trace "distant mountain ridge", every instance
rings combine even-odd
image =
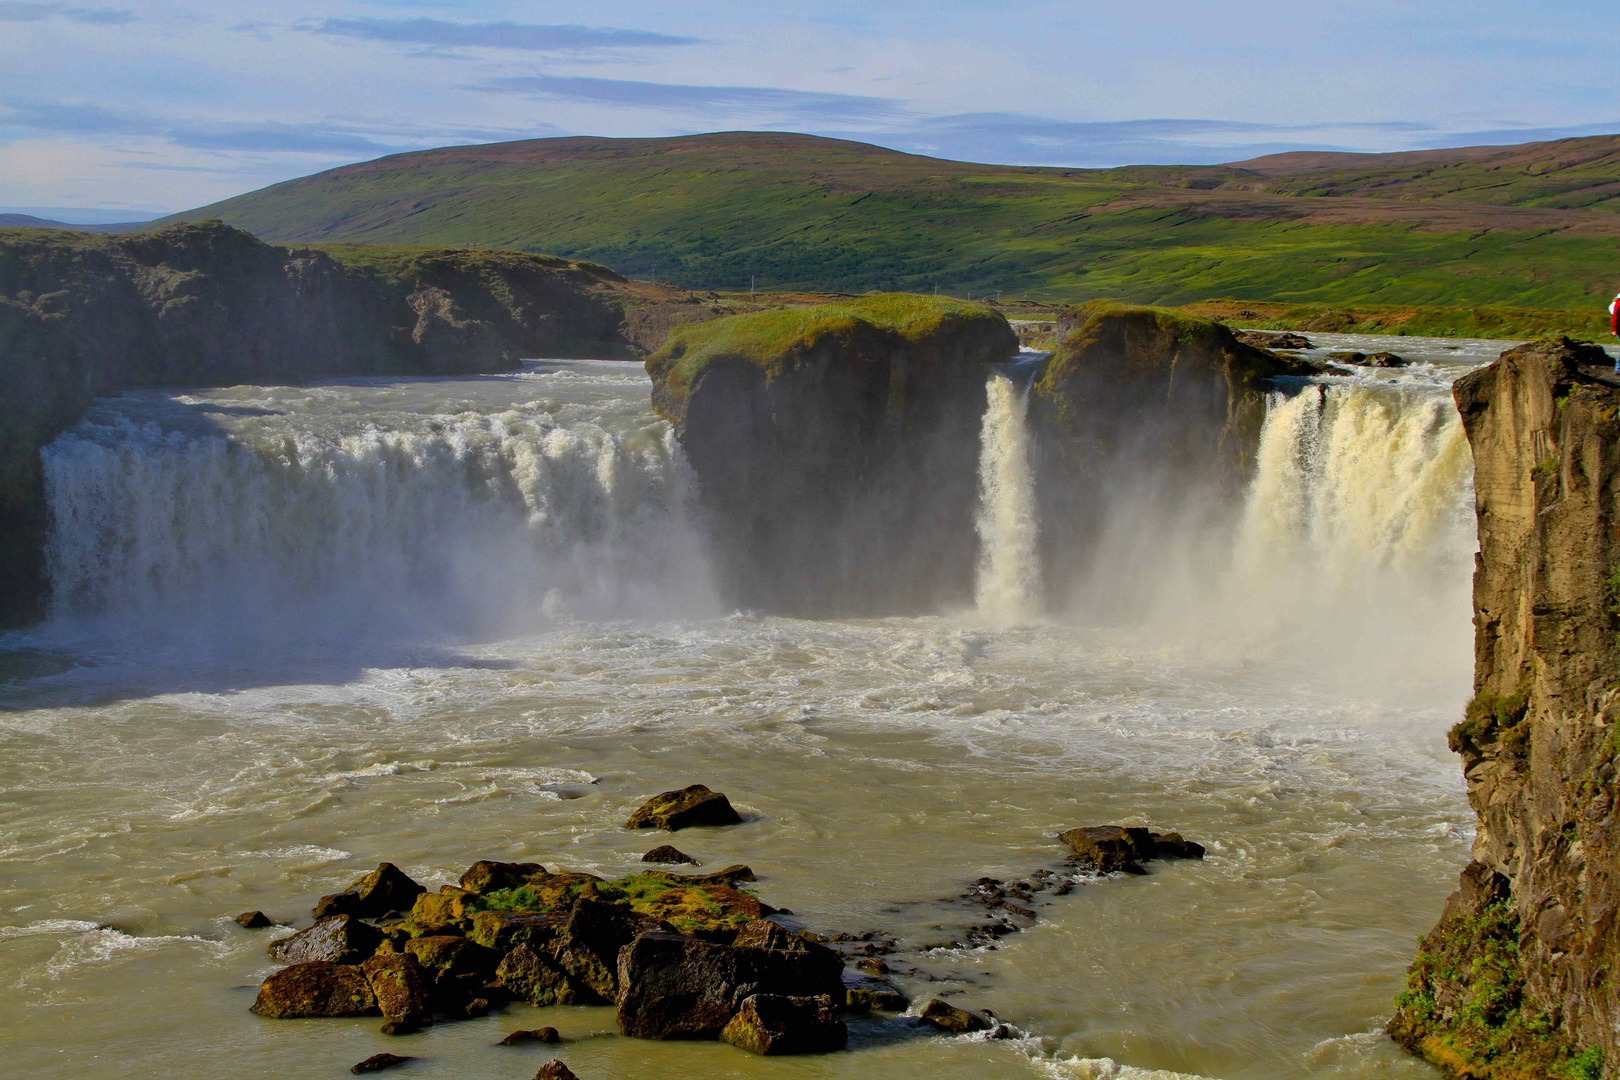
[[[632,277],[656,277],[689,288],[905,289],[981,296],[1001,289],[1058,301],[1099,297],[1174,304],[1214,297],[1398,304],[1499,304],[1580,309],[1608,299],[1620,274],[1614,252],[1620,229],[1620,135],[1391,154],[1289,153],[1225,165],[1078,169],[988,165],[940,160],[856,142],[789,133],[723,132],[659,139],[562,138],[452,147],[394,155],[293,180],[164,220],[221,218],[274,242],[359,242],[508,248],[598,261]]]
[[[18,213],[0,213],[0,228],[15,228],[22,227],[60,229],[85,232],[116,233],[136,231],[150,226],[151,222],[143,221],[96,224],[74,224]]]

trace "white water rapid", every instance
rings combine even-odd
[[[1028,423],[1029,372],[1014,370],[993,372],[987,387],[988,403],[981,434],[980,501],[975,522],[981,545],[976,584],[977,612],[999,622],[1017,622],[1040,612],[1041,607],[1038,538],[1039,525]]]
[[[718,607],[688,475],[639,366],[604,362],[533,363],[513,375],[139,393],[104,402],[46,451],[57,609],[45,625],[0,637],[0,1062],[31,1080],[100,1074],[210,1080],[224,1073],[327,1080],[379,1051],[413,1056],[412,1077],[527,1076],[556,1053],[582,1078],[881,1080],[1192,1077],[1219,1080],[1431,1080],[1431,1071],[1379,1035],[1418,936],[1432,926],[1468,855],[1473,818],[1445,734],[1469,694],[1469,468],[1447,387],[1501,344],[1323,338],[1322,346],[1406,353],[1413,366],[1320,379],[1272,400],[1254,484],[1239,512],[1166,514],[1167,499],[1121,499],[1091,579],[1039,564],[1024,380],[993,379],[983,428],[978,611],[818,621],[728,612]],[[609,1007],[507,1008],[491,1016],[391,1039],[371,1020],[280,1022],[248,1013],[276,930],[244,931],[230,916],[255,908],[290,922],[385,858],[434,889],[484,857],[621,876],[658,840],[621,826],[645,796],[691,782],[728,792],[745,824],[683,831],[675,843],[708,866],[749,863],[759,896],[819,933],[879,931],[906,944],[888,960],[907,993],[992,1008],[1024,1038],[941,1037],[895,1017],[853,1018],[849,1053],[781,1062],[714,1043],[624,1039]],[[986,948],[947,947],[976,916],[949,901],[982,874],[1012,882],[1062,862],[1061,829],[1110,821],[1176,830],[1210,847],[1207,858],[1037,896],[1038,921]],[[561,1047],[495,1047],[508,1030],[557,1026]]]

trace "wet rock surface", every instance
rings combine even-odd
[[[278,961],[293,964],[314,961],[325,961],[336,964],[355,964],[374,953],[383,940],[383,934],[375,927],[353,916],[342,915],[326,919],[307,929],[271,943],[268,947],[269,954]]]
[[[279,1019],[375,1015],[379,1008],[364,971],[358,966],[314,961],[296,964],[275,973],[264,981],[251,1011],[262,1016]]]
[[[633,829],[654,828],[673,831],[696,826],[721,826],[741,823],[742,819],[736,812],[724,794],[714,792],[699,783],[679,790],[664,792],[651,798],[630,816],[625,827]]]
[[[1364,353],[1357,351],[1337,351],[1328,353],[1330,358],[1343,364],[1379,368],[1395,368],[1408,366],[1408,361],[1396,354],[1385,351],[1370,353]]]
[[[930,1001],[924,1008],[919,1017],[919,1023],[946,1032],[958,1034],[988,1030],[993,1026],[991,1022],[980,1014],[963,1009],[937,998]]]
[[[720,1033],[720,1040],[759,1055],[782,1055],[832,1052],[844,1048],[848,1037],[847,1027],[830,997],[799,997],[756,993],[743,999],[737,1011]]]
[[[259,929],[276,925],[274,921],[261,911],[255,910],[241,913],[234,917],[234,921],[241,926],[248,929]]]
[[[362,963],[361,968],[385,1021],[384,1031],[389,1034],[406,1034],[430,1023],[431,984],[427,974],[413,954],[406,953],[388,955],[378,954],[368,958]]]
[[[645,853],[642,857],[641,862],[664,864],[683,864],[695,866],[701,865],[698,860],[688,855],[671,845],[661,845]]]
[[[535,1080],[578,1080],[576,1074],[564,1063],[559,1059],[553,1059],[542,1066],[536,1074]]]
[[[513,1046],[536,1042],[544,1044],[558,1044],[561,1040],[560,1035],[556,1028],[548,1026],[536,1029],[522,1029],[513,1031],[503,1038],[498,1045],[503,1046]]]
[[[389,1053],[380,1053],[367,1058],[351,1067],[350,1072],[357,1075],[384,1071],[404,1065],[416,1059],[409,1056],[396,1055]]]

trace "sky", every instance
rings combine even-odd
[[[353,3],[41,2],[0,1],[0,208],[82,221],[131,219],[191,208],[297,176],[401,151],[457,144],[569,135],[662,136],[737,129],[806,131],[959,160],[1073,166],[1231,161],[1289,149],[1388,151],[1620,132],[1620,24],[1610,6],[1584,0],[1364,0],[1064,2],[805,0],[786,6],[724,0],[489,3],[380,0]]]

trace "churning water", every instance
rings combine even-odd
[[[509,377],[372,380],[130,396],[107,402],[46,451],[57,609],[46,626],[4,639],[0,673],[0,1054],[17,1076],[326,1077],[382,1049],[415,1056],[421,1076],[531,1076],[543,1057],[491,1046],[506,1029],[550,1023],[564,1032],[562,1055],[581,1077],[1052,1077],[1381,1078],[1431,1075],[1378,1035],[1417,935],[1430,927],[1466,856],[1472,819],[1443,736],[1468,692],[1469,467],[1447,385],[1499,346],[1400,339],[1391,346],[1423,363],[1281,389],[1270,407],[1257,477],[1238,522],[1223,535],[1183,538],[1224,555],[1206,577],[1165,566],[1121,581],[1144,601],[1134,623],[1061,602],[1036,568],[1023,385],[996,376],[984,429],[978,608],[919,617],[808,621],[718,608],[690,478],[638,367],[601,362],[534,364]],[[972,914],[942,902],[978,876],[1015,877],[1061,860],[1052,834],[1072,825],[1118,821],[1176,828],[1211,847],[1204,863],[1158,865],[1148,877],[1091,881],[1041,908],[1039,923],[990,950],[947,949],[893,958],[916,996],[958,990],[1029,1034],[1004,1042],[920,1035],[899,1021],[857,1022],[848,1055],[761,1060],[717,1044],[657,1044],[618,1037],[610,1009],[528,1009],[388,1040],[372,1021],[267,1022],[248,1013],[271,933],[239,930],[228,916],[253,907],[289,919],[383,858],[436,886],[479,857],[526,859],[617,876],[656,840],[618,827],[644,795],[691,781],[726,790],[750,819],[742,827],[681,833],[677,843],[709,864],[750,863],[763,896],[819,931],[884,929],[917,946],[945,938]]]

